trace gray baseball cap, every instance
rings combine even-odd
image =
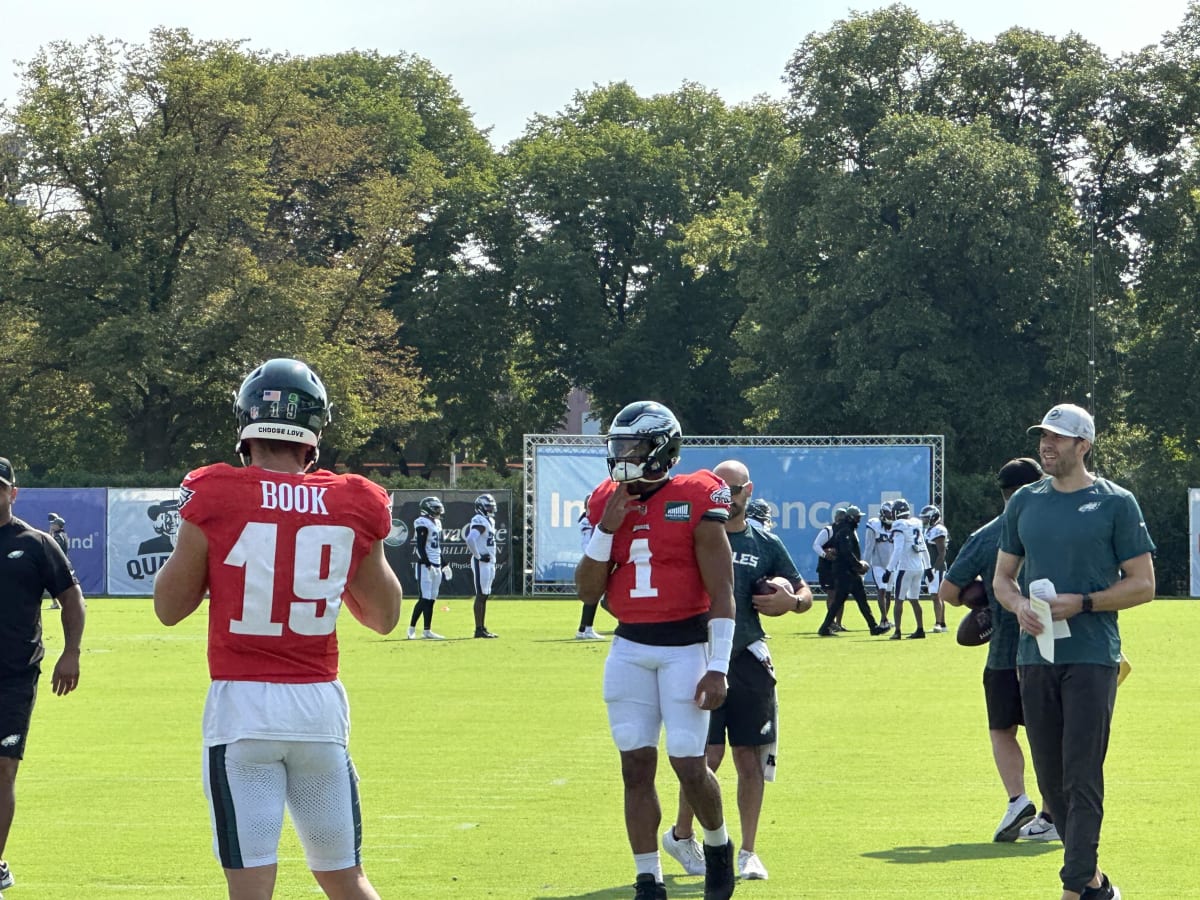
[[[1058,404],[1047,412],[1040,423],[1029,427],[1027,433],[1042,431],[1048,431],[1061,435],[1085,439],[1094,444],[1095,438],[1095,426],[1093,417],[1087,410],[1073,404]]]

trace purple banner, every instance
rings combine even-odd
[[[69,556],[85,596],[99,596],[105,594],[106,576],[106,536],[107,490],[103,488],[47,488],[19,487],[13,513],[34,527],[47,532],[49,514],[54,513],[66,520],[65,530],[69,544]]]

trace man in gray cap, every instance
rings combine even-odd
[[[1064,847],[1062,900],[1119,900],[1121,893],[1097,864],[1104,791],[1103,764],[1108,744],[1115,701],[1121,645],[1116,612],[1151,601],[1155,594],[1154,548],[1137,501],[1129,491],[1088,471],[1085,460],[1095,441],[1094,417],[1085,409],[1071,404],[1058,404],[1027,431],[1039,434],[1039,457],[1047,478],[1017,490],[1006,507],[993,585],[997,601],[1017,616],[1021,628],[1017,656],[1021,696],[1030,750],[1043,799],[1053,813]],[[1036,640],[1048,627],[1018,583],[1019,574],[1027,579],[1029,594],[1048,605],[1053,621],[1067,621],[1069,634],[1057,634],[1048,648]]]

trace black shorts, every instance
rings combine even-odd
[[[776,709],[775,689],[776,681],[772,667],[762,662],[751,652],[743,650],[731,660],[728,676],[728,691],[724,705],[711,712],[708,744],[724,744],[727,731],[730,746],[760,746],[772,743],[776,740]]]
[[[1025,724],[1018,677],[1016,669],[1000,669],[984,668],[983,682],[989,729],[996,731],[1006,730],[1015,726],[1021,726]]]
[[[0,678],[0,757],[22,760],[28,731],[35,702],[40,671],[35,669],[29,674]]]

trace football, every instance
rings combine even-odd
[[[753,595],[758,596],[769,595],[775,593],[775,587],[771,584],[770,579],[764,576],[755,581],[752,590]]]
[[[980,609],[988,606],[988,597],[983,581],[976,579],[964,586],[960,593],[960,599],[962,604],[971,609]]]
[[[957,632],[957,643],[964,646],[979,646],[987,643],[992,635],[993,627],[991,612],[988,606],[970,610],[964,617],[959,624]]]
[[[753,586],[752,593],[756,596],[761,596],[773,594],[777,588],[780,590],[787,591],[791,589],[790,583],[779,575],[772,578],[768,578],[764,576],[756,581]]]

